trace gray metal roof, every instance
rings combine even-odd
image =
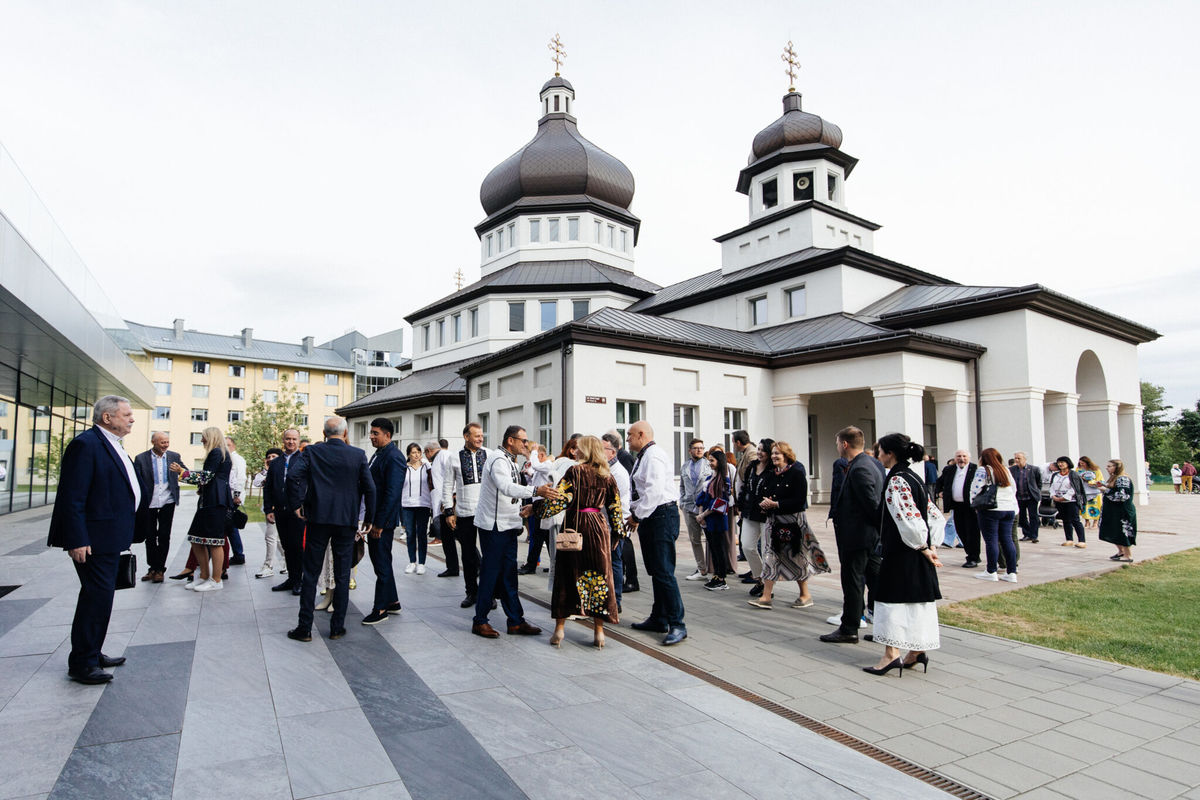
[[[273,364],[296,367],[327,368],[342,371],[354,371],[350,361],[331,349],[313,347],[310,353],[305,353],[302,344],[271,341],[254,338],[248,347],[244,345],[242,336],[214,334],[185,329],[177,340],[173,328],[152,326],[126,321],[134,343],[143,350],[155,353],[217,357],[230,360]]]
[[[882,317],[888,314],[905,312],[919,308],[951,304],[967,300],[977,300],[988,296],[1011,291],[1013,287],[941,285],[914,285],[899,289],[863,309],[859,314],[870,317]]]
[[[748,164],[786,147],[802,145],[819,144],[834,148],[840,148],[843,136],[840,127],[801,109],[801,94],[792,91],[783,97],[783,115],[759,132],[754,138]]]
[[[466,380],[458,375],[458,370],[477,360],[477,357],[411,372],[399,380],[336,410],[341,415],[359,414],[376,407],[408,404],[433,396],[457,393],[463,395],[465,403]]]

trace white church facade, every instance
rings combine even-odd
[[[572,432],[599,433],[646,418],[679,461],[691,436],[727,444],[734,429],[790,442],[808,470],[815,498],[827,498],[836,430],[854,423],[872,437],[899,430],[926,444],[943,463],[958,448],[996,447],[1007,456],[1021,449],[1035,462],[1084,454],[1100,463],[1119,456],[1135,476],[1144,471],[1137,345],[1158,338],[1155,331],[1041,286],[965,286],[874,254],[876,224],[850,213],[845,186],[858,161],[841,150],[841,129],[801,108],[801,96],[793,90],[783,97],[783,114],[757,134],[736,186],[750,204],[747,224],[721,236],[720,268],[663,288],[634,274],[634,252],[641,223],[631,210],[635,182],[629,168],[578,133],[572,84],[555,75],[539,93],[541,116],[535,138],[491,171],[480,188],[485,218],[475,229],[481,245],[481,280],[406,316],[414,331],[412,363],[403,379],[343,408],[355,443],[365,447],[368,420],[382,415],[392,419],[403,442],[458,437],[467,419],[482,423],[490,445],[513,422],[555,451]]]

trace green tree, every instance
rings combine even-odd
[[[50,484],[56,484],[58,480],[62,453],[65,445],[61,437],[57,435],[52,435],[48,444],[48,448],[40,445],[35,445],[35,454],[33,458],[33,471],[36,476],[48,477]]]
[[[1144,434],[1148,434],[1151,429],[1167,427],[1171,424],[1165,413],[1174,407],[1164,404],[1165,387],[1141,380],[1140,385],[1141,403],[1143,407],[1143,424]]]
[[[251,475],[261,470],[265,460],[265,453],[268,448],[281,446],[283,432],[289,428],[303,429],[304,407],[296,398],[287,374],[281,374],[276,403],[266,403],[259,392],[254,395],[241,421],[233,424],[227,433],[236,440],[238,451],[246,461],[248,471]]]
[[[1195,409],[1186,409],[1181,412],[1178,424],[1181,436],[1193,457],[1200,451],[1200,401],[1197,401]]]

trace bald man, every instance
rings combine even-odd
[[[969,451],[961,449],[954,454],[954,462],[945,468],[935,487],[942,496],[944,511],[953,512],[956,532],[966,552],[966,561],[961,565],[965,568],[974,568],[980,566],[981,538],[976,511],[970,505],[970,489],[977,467],[970,459]]]
[[[653,429],[646,421],[640,421],[629,427],[627,440],[636,457],[631,473],[631,491],[630,514],[626,527],[637,531],[642,552],[644,566],[652,581],[653,603],[650,616],[644,621],[632,625],[633,629],[667,634],[661,643],[668,647],[688,638],[684,620],[684,607],[675,575],[676,557],[675,544],[679,534],[679,513],[673,467],[669,450],[655,442]]]

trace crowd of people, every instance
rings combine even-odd
[[[372,607],[361,624],[378,625],[402,608],[392,558],[398,531],[407,545],[407,574],[424,575],[429,543],[441,543],[447,567],[437,577],[464,580],[463,609],[473,609],[471,633],[491,640],[501,636],[488,617],[501,605],[508,635],[534,636],[543,632],[525,619],[517,577],[547,571],[554,629],[549,642],[560,647],[570,618],[592,621],[594,647],[605,647],[604,624],[618,624],[623,594],[641,590],[632,538],[636,537],[653,596],[648,617],[631,628],[661,635],[664,647],[687,639],[683,595],[676,577],[676,540],[686,530],[696,567],[686,578],[713,592],[729,591],[733,579],[746,584],[753,613],[773,610],[779,582],[798,584],[797,610],[814,606],[808,582],[831,567],[807,517],[810,493],[806,469],[789,443],[735,431],[731,451],[693,438],[679,469],[646,420],[602,436],[573,434],[555,458],[516,424],[505,429],[498,448],[485,448],[482,427],[469,423],[457,450],[440,440],[398,448],[390,419],[370,421],[371,456],[348,443],[346,420],[331,416],[324,425],[324,441],[306,446],[298,430],[287,430],[249,483],[262,492],[266,555],[257,577],[286,576],[272,589],[299,596],[297,623],[286,635],[310,642],[317,609],[330,611],[330,639],[343,638],[357,546],[368,554],[376,578]],[[1087,457],[1036,466],[1019,452],[1007,460],[995,447],[982,450],[977,463],[962,449],[940,471],[921,445],[902,433],[889,433],[868,448],[862,429],[851,426],[837,432],[829,511],[839,563],[843,611],[826,620],[837,628],[819,638],[830,644],[858,643],[861,628],[874,624],[866,639],[885,646],[878,663],[862,668],[873,676],[929,663],[929,651],[938,649],[939,548],[959,546],[981,580],[1018,582],[1019,541],[1038,543],[1042,520],[1052,515],[1062,522],[1066,546],[1083,548],[1088,526],[1117,548],[1111,559],[1129,563],[1137,537],[1132,482],[1119,459],[1108,460],[1103,472]],[[233,439],[214,426],[202,433],[206,454],[201,469],[187,470],[165,433],[154,433],[151,449],[130,460],[121,448],[134,420],[127,400],[109,396],[96,403],[93,428],[66,449],[49,543],[69,550],[82,582],[69,663],[70,677],[88,684],[112,680],[104,669],[124,663],[99,652],[111,608],[118,555],[135,540],[146,542],[147,581],[163,582],[180,481],[198,486],[198,506],[188,531],[189,563],[177,577],[198,593],[220,591],[229,566],[245,563],[239,534],[247,471]],[[524,566],[518,568],[518,544],[524,535],[529,543]]]

